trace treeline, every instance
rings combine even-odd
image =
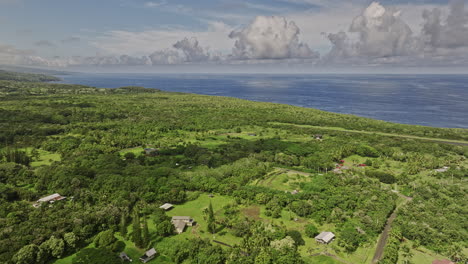
[[[43,82],[56,81],[60,81],[60,78],[43,74],[24,73],[12,72],[8,71],[0,70],[0,80],[12,81],[31,82]]]

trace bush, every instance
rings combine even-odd
[[[125,248],[126,246],[124,242],[122,241],[118,241],[114,242],[111,248],[112,251],[115,252],[122,252]]]
[[[306,235],[311,238],[315,237],[318,233],[318,230],[316,226],[312,224],[308,224],[307,226],[306,224],[305,231]]]

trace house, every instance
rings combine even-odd
[[[158,154],[158,150],[154,148],[145,148],[144,151],[147,156],[154,156]]]
[[[334,240],[335,236],[332,232],[323,232],[321,233],[315,237],[315,239],[318,243],[327,244],[328,244]]]
[[[187,226],[192,226],[196,223],[195,222],[191,217],[187,216],[173,216],[171,220],[171,222],[174,226],[176,230],[177,233],[180,234],[184,231],[186,225]]]
[[[165,211],[169,210],[174,207],[173,205],[169,203],[166,203],[159,207],[160,208],[165,210]]]
[[[149,249],[151,250],[146,251],[144,255],[138,259],[142,262],[145,263],[146,263],[151,260],[156,257],[157,251],[153,248]]]
[[[322,140],[323,139],[323,135],[319,134],[317,134],[313,136],[316,140]]]
[[[121,252],[119,256],[120,257],[122,261],[127,261],[132,262],[132,260],[125,252]]]
[[[434,264],[455,264],[455,263],[451,261],[446,259],[447,260],[435,260],[431,263]]]
[[[59,195],[61,194],[56,193],[42,198],[36,201],[36,203],[32,205],[37,208],[38,207],[43,203],[55,203],[53,202],[58,201],[66,199],[66,197]]]

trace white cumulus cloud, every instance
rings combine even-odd
[[[307,44],[300,42],[299,38],[300,30],[293,21],[287,21],[285,18],[276,16],[257,16],[251,24],[239,30],[232,31],[229,37],[236,40],[232,53],[232,58],[237,59],[281,59],[304,58],[315,58],[319,55],[312,51]]]

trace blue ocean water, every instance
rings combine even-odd
[[[279,103],[324,110],[332,112],[350,114],[398,123],[439,127],[468,128],[468,75],[234,75],[166,74],[162,75],[150,74],[74,74],[61,76],[63,83],[81,84],[98,87],[113,88],[124,86],[140,86],[170,91],[233,97],[256,101]]]

